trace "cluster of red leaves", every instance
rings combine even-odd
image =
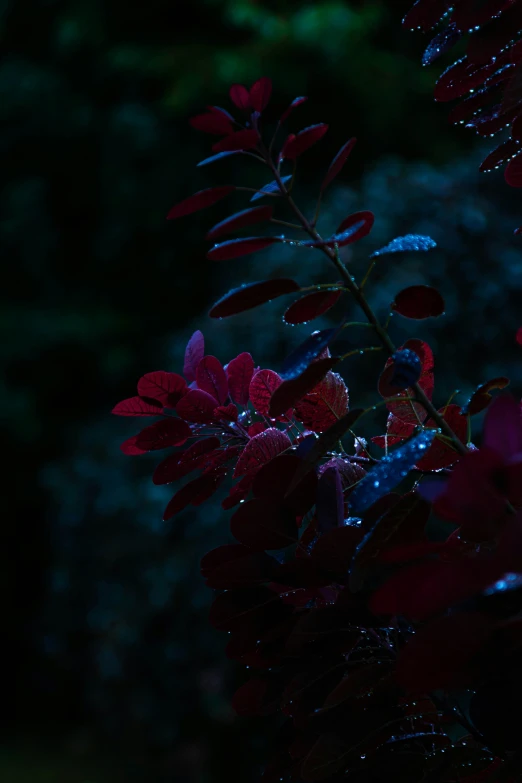
[[[511,129],[510,138],[499,145],[482,163],[481,170],[485,172],[506,164],[505,180],[514,187],[522,187],[522,0],[430,0],[418,0],[403,21],[407,27],[430,30],[441,21],[443,26],[424,52],[423,64],[430,64],[467,36],[466,54],[441,74],[435,89],[435,99],[443,102],[462,99],[449,114],[453,122],[462,123],[484,137],[492,136],[507,127]]]
[[[521,661],[522,645],[522,430],[520,405],[507,395],[494,400],[490,392],[507,387],[508,378],[496,377],[480,385],[465,406],[447,403],[429,418],[418,396],[419,388],[430,403],[434,395],[434,358],[427,342],[410,339],[386,361],[377,386],[389,413],[385,435],[373,438],[378,457],[354,427],[365,411],[349,408],[348,388],[333,368],[341,360],[328,349],[345,324],[337,327],[314,332],[285,360],[281,372],[257,368],[249,353],[242,353],[223,366],[215,356],[205,354],[203,334],[195,332],[187,346],[182,374],[157,370],[140,378],[136,396],[119,403],[113,412],[119,415],[156,417],[154,422],[121,446],[131,456],[166,448],[173,450],[154,470],[155,484],[168,484],[198,473],[174,493],[163,517],[168,520],[191,504],[197,507],[228,483],[223,509],[233,509],[229,527],[234,540],[203,557],[201,569],[209,587],[218,592],[211,611],[211,624],[230,634],[227,655],[247,667],[252,675],[234,695],[233,704],[239,715],[283,715],[281,749],[265,771],[264,781],[377,781],[385,778],[417,783],[423,780],[474,783],[502,774],[507,782],[521,773],[517,742],[522,727],[517,701],[522,695]],[[294,161],[325,134],[327,125],[318,124],[286,137],[274,164],[260,136],[260,120],[270,98],[271,82],[261,78],[250,89],[235,84],[229,93],[233,104],[247,118],[242,124],[218,106],[191,120],[195,128],[220,137],[206,163],[229,154],[251,154],[269,167],[275,178],[253,196],[285,197],[289,177],[279,174],[284,159]],[[335,307],[347,289],[338,281],[304,289],[291,278],[260,281],[232,290],[211,307],[210,317],[225,318],[285,295],[300,294],[283,315],[288,324],[306,323]],[[399,292],[389,308],[407,319],[423,319],[444,313],[441,293],[429,286],[411,286]],[[347,216],[334,235],[324,240],[307,224],[308,239],[292,242],[326,251],[362,238],[371,230],[374,215],[366,211]],[[209,239],[273,218],[273,207],[253,207],[221,221],[208,232]],[[249,237],[216,244],[208,256],[218,260],[254,252],[284,237]],[[204,189],[171,209],[169,219],[189,214],[229,196],[235,185]],[[430,249],[436,244],[428,237],[409,235],[397,238],[371,256]],[[482,446],[465,448],[470,417],[487,409]],[[353,138],[337,153],[322,182],[321,193],[341,170],[355,144]],[[448,3],[418,0],[417,14],[432,13],[431,21]],[[441,540],[432,534],[432,513],[453,530]],[[349,432],[355,437],[354,454],[347,453],[340,440]],[[297,98],[279,120],[278,129],[304,98]],[[471,12],[478,4],[460,2],[454,9]],[[485,5],[499,12],[504,9],[492,0]],[[465,693],[470,704],[459,703]]]

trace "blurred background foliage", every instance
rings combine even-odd
[[[270,75],[276,85],[269,115],[275,118],[297,94],[311,97],[293,116],[292,130],[323,120],[331,125],[325,140],[303,158],[296,183],[303,208],[313,210],[315,187],[330,158],[351,135],[360,142],[322,208],[326,231],[355,209],[372,209],[376,215],[375,231],[345,257],[356,271],[364,271],[366,255],[393,237],[408,232],[430,233],[440,245],[430,256],[380,262],[368,290],[381,313],[403,285],[421,282],[437,284],[446,295],[447,315],[435,324],[393,323],[397,343],[414,335],[428,339],[437,352],[437,401],[441,406],[456,387],[464,394],[492,375],[509,374],[520,391],[522,370],[512,335],[519,324],[522,264],[513,229],[519,224],[520,193],[506,188],[501,174],[478,175],[481,151],[470,134],[447,125],[445,109],[432,101],[433,82],[444,65],[422,70],[419,59],[427,40],[401,29],[400,20],[412,1],[194,0],[190,4],[157,0],[133,4],[115,0],[0,0],[0,35],[4,56],[0,63],[0,250],[3,263],[0,395],[7,471],[2,547],[4,667],[0,779],[10,783],[171,783],[257,780],[272,729],[264,723],[236,719],[228,701],[242,674],[224,661],[225,638],[207,625],[211,595],[198,575],[201,554],[227,540],[227,521],[216,502],[163,524],[160,517],[170,491],[149,481],[155,458],[129,459],[117,446],[135,427],[108,414],[115,402],[132,394],[139,375],[154,369],[180,370],[185,342],[196,327],[206,332],[208,351],[227,361],[242,350],[251,350],[258,365],[276,367],[310,327],[283,327],[281,301],[231,320],[211,324],[205,312],[228,286],[289,272],[303,282],[333,279],[318,256],[284,248],[221,265],[205,261],[204,232],[236,203],[168,225],[163,218],[171,205],[191,192],[223,181],[262,185],[267,176],[238,158],[198,170],[194,164],[209,154],[209,138],[192,131],[186,120],[209,104],[228,105],[228,85]],[[342,370],[357,405],[371,402],[382,358],[372,354],[348,360]],[[378,415],[368,433],[382,431],[385,419]]]

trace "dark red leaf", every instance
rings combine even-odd
[[[240,354],[234,359],[229,362],[226,370],[230,397],[235,403],[244,406],[248,405],[249,399],[249,387],[254,371],[254,363],[250,353],[245,352]]]
[[[208,473],[193,480],[176,492],[166,508],[162,519],[166,521],[176,515],[190,504],[197,506],[209,498],[218,488],[225,476],[221,473]]]
[[[279,124],[281,124],[286,121],[286,120],[295,108],[308,100],[308,97],[301,96],[294,99],[285,111],[279,120]]]
[[[344,522],[344,499],[340,474],[337,466],[333,465],[323,470],[321,474],[318,482],[316,506],[317,528],[321,535],[331,530],[342,526]]]
[[[137,388],[138,394],[143,397],[151,398],[168,407],[174,407],[175,405],[187,391],[187,384],[183,377],[177,374],[163,371],[157,371],[146,374],[139,380]]]
[[[405,421],[396,417],[391,413],[389,413],[387,423],[386,435],[380,436],[372,437],[372,442],[382,448],[387,448],[396,444],[412,435],[416,425],[411,421]]]
[[[415,285],[401,290],[396,296],[394,301],[391,306],[393,310],[406,317],[414,319],[421,319],[438,316],[444,314],[444,301],[438,290],[430,286],[424,285]]]
[[[269,409],[269,415],[274,418],[282,414],[289,409],[294,407],[297,403],[321,381],[330,370],[340,359],[334,357],[315,361],[311,364],[297,377],[290,380],[285,380],[276,390],[271,397]]]
[[[493,632],[494,619],[478,612],[462,612],[434,620],[416,632],[401,651],[397,663],[396,675],[398,682],[411,693],[425,693],[430,691],[455,687],[464,687],[471,682],[476,671],[472,661],[474,657]]]
[[[120,449],[124,454],[134,456],[143,454],[148,452],[146,450],[138,447],[136,443],[137,435],[134,435],[125,441],[120,445]]]
[[[214,410],[216,406],[216,399],[211,395],[204,391],[197,389],[192,389],[176,404],[176,411],[181,418],[193,423],[211,423],[214,419]]]
[[[196,212],[213,204],[223,199],[228,195],[235,190],[235,186],[220,186],[206,189],[198,192],[173,207],[167,215],[168,220],[174,219]]]
[[[502,143],[485,158],[480,167],[480,171],[487,172],[506,164],[516,155],[521,152],[520,142],[516,139],[512,138]]]
[[[403,24],[407,27],[413,29],[421,29],[427,31],[434,27],[444,15],[451,5],[451,0],[416,0],[415,4],[403,19]]]
[[[209,355],[202,358],[196,370],[196,381],[199,389],[211,395],[219,405],[224,405],[228,395],[228,383],[226,374],[220,361],[214,356]]]
[[[216,418],[223,421],[232,422],[236,422],[239,416],[239,412],[235,404],[231,403],[225,406],[217,406],[214,412]]]
[[[436,437],[423,458],[415,465],[418,469],[427,471],[432,470],[439,470],[445,467],[452,465],[460,459],[461,455],[447,442]],[[439,412],[458,438],[464,443],[467,438],[467,423],[465,418],[461,414],[461,409],[459,405],[451,404],[439,410]],[[426,427],[438,428],[438,425],[430,418],[425,424]]]
[[[346,433],[363,413],[363,409],[354,409],[337,421],[317,438],[313,438],[311,442],[311,446],[302,460],[302,464],[298,467],[290,485],[287,491],[287,495],[294,490],[299,483],[315,466],[326,453],[334,448],[338,442]]]
[[[250,96],[249,92],[246,87],[240,84],[233,84],[230,88],[229,95],[232,102],[236,107],[243,110],[247,110],[250,106]]]
[[[189,122],[193,128],[214,135],[223,135],[233,133],[234,129],[231,120],[224,114],[216,111],[205,113],[192,117]]]
[[[483,85],[485,81],[496,69],[497,65],[493,62],[485,66],[482,66],[472,62],[471,63],[466,56],[446,69],[436,84],[434,93],[435,100],[443,102],[452,100],[461,97],[472,90]]]
[[[522,154],[518,154],[517,156],[511,159],[505,171],[505,179],[508,184],[513,187],[522,187]]]
[[[138,396],[123,400],[113,408],[112,413],[116,415],[125,416],[157,416],[162,415],[163,407],[160,403],[156,403],[152,400],[145,400]]]
[[[272,90],[272,83],[269,77],[262,77],[251,86],[249,93],[249,102],[251,107],[258,112],[262,112],[267,106],[271,96]]]
[[[522,327],[521,327],[517,330],[516,337],[516,342],[520,345],[522,345]]]
[[[427,65],[431,64],[442,55],[448,51],[459,41],[463,34],[456,24],[451,23],[442,30],[432,39],[424,52],[422,59],[422,64]]]
[[[177,453],[170,456],[164,460],[157,466],[153,475],[153,483],[157,485],[161,485],[172,482],[203,466],[211,454],[215,452],[220,446],[220,440],[216,437],[209,437],[194,443],[181,454]]]
[[[360,528],[353,525],[345,525],[332,530],[320,536],[312,551],[312,559],[320,568],[330,572],[336,576],[345,578],[356,550],[362,538],[362,532]]]
[[[210,317],[221,318],[236,314],[255,307],[283,295],[294,292],[299,290],[299,285],[293,280],[286,278],[280,278],[271,280],[247,284],[241,287],[232,290],[215,303],[209,313]]]
[[[349,401],[348,390],[341,376],[336,373],[328,372],[322,381],[299,401],[295,406],[297,418],[303,422],[307,428],[315,432],[323,432],[347,413]]]
[[[369,211],[362,211],[351,214],[343,221],[338,228],[336,234],[338,238],[336,242],[340,247],[360,240],[369,234],[374,224],[374,214]],[[350,230],[359,223],[363,223],[353,234]],[[346,234],[345,238],[342,237]]]
[[[414,351],[422,361],[422,371],[418,382],[430,401],[433,395],[434,383],[433,369],[434,365],[433,354],[429,345],[421,340],[413,338],[407,341],[401,348]],[[399,419],[417,424],[426,418],[426,414],[421,404],[404,398],[412,397],[412,389],[405,389],[393,395],[393,399],[387,403],[388,410]],[[387,383],[389,379],[387,375],[393,362],[391,358],[386,363],[385,369],[380,378],[378,388],[381,395],[386,398],[390,397]]]
[[[288,494],[288,489],[296,472],[303,462],[295,453],[286,453],[278,456],[268,462],[256,473],[252,487],[255,497],[278,501],[298,515],[302,516],[308,512],[315,503],[317,483],[317,476],[315,472],[310,472],[306,477],[306,481],[301,481],[292,492]]]
[[[206,235],[206,239],[211,240],[228,233],[233,232],[243,227],[270,220],[273,213],[273,208],[269,205],[247,209],[230,216],[214,226]]]
[[[257,470],[276,456],[287,449],[291,446],[291,442],[288,436],[283,432],[275,428],[269,428],[250,439],[242,453],[237,463],[236,468],[233,474],[235,478],[252,473]]]
[[[201,573],[204,578],[208,578],[214,570],[224,565],[237,559],[248,557],[253,552],[249,548],[239,544],[226,544],[216,548],[204,555],[201,561]]]
[[[276,237],[249,237],[237,239],[228,240],[214,246],[207,254],[207,259],[220,261],[235,258],[253,253],[263,249],[280,240]]]
[[[255,498],[242,504],[233,515],[230,524],[232,535],[240,542],[255,550],[280,549],[288,546],[297,541],[298,531],[294,514],[276,502],[265,499]]]
[[[281,377],[275,372],[271,370],[260,370],[252,377],[249,388],[249,398],[256,412],[267,417],[269,409],[270,402],[273,392],[281,385],[282,381]]]
[[[234,507],[247,498],[251,488],[255,474],[247,474],[236,484],[230,489],[229,494],[222,502],[222,509],[227,510]]]
[[[296,136],[285,143],[282,153],[284,158],[294,160],[322,138],[328,130],[328,124],[320,123],[306,128],[299,132]]]
[[[136,446],[145,451],[156,450],[164,448],[183,445],[191,435],[191,430],[188,424],[184,421],[177,418],[170,417],[159,421],[146,428],[136,436]]]
[[[286,322],[290,324],[297,324],[306,323],[323,314],[335,305],[342,293],[340,290],[335,291],[319,291],[306,295],[295,302],[288,308],[283,317]]]
[[[227,151],[237,151],[250,150],[258,146],[259,140],[259,135],[257,131],[252,129],[243,130],[237,131],[225,137],[212,145],[212,152],[217,153]]]
[[[189,383],[194,382],[196,378],[196,370],[199,363],[203,357],[205,352],[204,337],[201,331],[198,330],[193,333],[187,345],[184,356],[184,363],[183,372],[186,378]]]
[[[487,408],[493,398],[490,392],[493,389],[502,389],[508,386],[510,381],[507,377],[496,377],[478,386],[468,402],[462,409],[462,414],[474,415]],[[522,331],[521,338],[522,340]]]
[[[333,160],[321,185],[321,191],[324,191],[333,180],[340,172],[344,166],[348,158],[356,143],[356,138],[352,138],[342,147]]]

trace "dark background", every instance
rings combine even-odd
[[[5,478],[0,572],[3,580],[0,780],[10,783],[256,782],[274,724],[236,719],[228,701],[242,674],[224,660],[225,638],[207,625],[210,596],[199,575],[200,556],[228,539],[227,522],[216,501],[164,524],[160,520],[170,489],[151,485],[150,475],[157,458],[122,456],[118,444],[137,429],[132,422],[109,416],[114,403],[133,394],[138,377],[154,368],[180,371],[185,342],[197,327],[207,334],[207,349],[225,361],[248,349],[261,366],[274,366],[311,329],[283,327],[280,302],[212,326],[205,312],[230,285],[298,271],[302,282],[332,278],[318,259],[283,248],[215,266],[205,259],[204,232],[237,205],[233,202],[170,224],[164,220],[169,207],[192,192],[219,182],[263,185],[267,175],[233,158],[199,170],[194,164],[209,154],[212,138],[193,131],[186,120],[212,103],[229,108],[228,85],[269,75],[275,83],[269,117],[276,117],[297,94],[311,97],[292,117],[292,130],[320,121],[331,124],[328,136],[302,159],[296,188],[303,208],[312,209],[316,185],[334,153],[351,135],[359,138],[355,153],[327,197],[323,212],[326,232],[357,208],[376,212],[375,231],[348,256],[359,273],[367,254],[401,233],[430,233],[440,246],[427,257],[392,258],[378,266],[370,295],[380,313],[404,284],[436,283],[446,297],[447,315],[435,324],[403,322],[393,329],[397,344],[410,335],[428,339],[436,351],[438,405],[459,387],[462,402],[474,385],[496,374],[510,374],[518,395],[522,385],[521,356],[513,339],[521,317],[522,257],[512,230],[520,223],[520,193],[505,186],[501,172],[485,176],[476,173],[485,145],[465,130],[447,125],[447,107],[432,102],[433,82],[448,61],[423,70],[419,62],[427,38],[401,29],[400,20],[412,1],[205,0],[134,3],[111,0],[0,0],[0,31],[3,57],[0,63],[0,250],[3,271],[0,349],[4,366],[0,382]],[[372,355],[347,361],[343,371],[356,404],[375,400],[375,381],[383,359]],[[375,432],[384,428],[382,416],[374,421]]]

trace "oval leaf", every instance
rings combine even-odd
[[[161,462],[156,468],[153,475],[153,484],[160,485],[170,483],[189,474],[191,472],[203,466],[212,454],[219,449],[220,443],[218,437],[211,437],[200,440],[194,443],[182,453],[173,454]]]
[[[333,160],[321,185],[321,191],[324,191],[333,180],[340,172],[344,166],[348,158],[356,143],[356,138],[352,138],[342,147]]]
[[[166,521],[176,515],[190,504],[198,506],[214,494],[225,477],[223,474],[215,473],[210,473],[201,476],[193,480],[183,487],[176,493],[167,506],[162,519]]]
[[[251,86],[249,93],[249,102],[251,107],[256,111],[261,113],[267,106],[271,96],[272,90],[272,83],[269,77],[262,77]]]
[[[195,381],[196,377],[196,370],[199,363],[203,357],[205,352],[204,337],[201,331],[197,330],[192,335],[187,344],[184,356],[184,363],[183,372],[186,379],[191,383]]]
[[[112,413],[116,415],[125,416],[158,416],[162,414],[163,408],[161,404],[145,400],[138,396],[123,400],[113,408]]]
[[[306,128],[301,131],[286,143],[282,152],[283,157],[287,159],[294,160],[302,154],[322,138],[328,130],[328,125],[324,123],[320,123]]]
[[[222,186],[206,189],[198,192],[173,207],[167,215],[168,220],[174,219],[196,212],[213,204],[223,199],[228,195],[235,190],[235,186]]]
[[[230,396],[234,403],[245,406],[249,403],[249,387],[254,371],[254,362],[250,353],[244,352],[229,362],[226,372],[227,372],[228,388]]]
[[[340,247],[357,241],[363,238],[370,233],[375,220],[374,215],[371,211],[364,210],[352,214],[343,221],[337,229],[335,237],[332,238]]]
[[[268,429],[251,438],[245,447],[237,463],[233,476],[237,478],[257,470],[276,456],[286,450],[291,446],[291,442],[288,436],[283,432],[275,428],[268,428]]]
[[[328,345],[338,333],[341,327],[336,327],[314,332],[295,349],[284,361],[282,371],[282,375],[285,380],[291,380],[301,375]]]
[[[391,308],[403,316],[414,319],[424,319],[430,317],[435,317],[443,314],[445,306],[444,301],[438,290],[433,287],[426,285],[415,285],[401,290],[396,296]]]
[[[157,401],[166,406],[173,407],[186,392],[187,386],[185,379],[181,376],[177,374],[163,371],[156,371],[145,375],[139,380],[137,388],[138,394],[143,397],[147,397]]]
[[[264,416],[268,415],[270,400],[274,391],[281,385],[282,381],[281,377],[275,372],[268,369],[264,369],[257,372],[252,378],[249,389],[249,397],[256,412]]]
[[[245,86],[240,84],[233,84],[230,88],[229,92],[229,96],[233,104],[238,108],[243,110],[247,110],[250,106],[250,96],[249,92]]]
[[[302,104],[308,100],[308,98],[304,96],[301,96],[294,99],[282,115],[279,121],[279,125],[286,121],[293,110],[298,106]]]
[[[269,220],[272,217],[273,209],[269,204],[265,206],[257,207],[244,210],[229,217],[214,226],[206,235],[206,240],[214,239],[225,234],[233,232],[240,228]]]
[[[348,389],[341,376],[336,373],[328,372],[324,378],[307,394],[295,405],[296,416],[306,427],[314,432],[323,432],[347,413],[349,401]]]
[[[280,189],[278,181],[274,180],[265,185],[255,194],[254,194],[250,200],[252,202],[261,198],[266,195],[275,194],[280,195]],[[283,185],[287,182],[292,179],[292,175],[286,175],[280,178]]]
[[[434,430],[427,430],[421,432],[409,441],[381,459],[380,463],[369,472],[356,487],[349,498],[353,513],[360,514],[383,496],[396,487],[427,451],[436,434]]]
[[[315,361],[306,368],[300,375],[289,380],[284,380],[271,397],[269,411],[269,415],[273,418],[284,414],[288,409],[292,408],[309,392],[321,381],[330,370],[339,360],[339,358],[333,357]]]
[[[250,254],[261,250],[280,240],[275,237],[249,237],[247,238],[235,239],[226,241],[216,245],[207,253],[207,258],[211,260],[226,260]]]
[[[199,389],[211,395],[216,400],[219,405],[223,405],[228,397],[228,383],[226,375],[220,361],[215,356],[205,356],[199,363],[196,372],[196,381]]]
[[[192,389],[176,404],[176,411],[181,418],[193,423],[210,423],[214,421],[214,410],[216,407],[216,400],[213,396],[202,390],[198,389]]]
[[[285,278],[264,281],[246,284],[227,293],[213,306],[209,313],[210,317],[217,318],[227,317],[253,308],[270,301],[275,298],[299,290],[299,285],[293,280]]]
[[[336,304],[342,293],[339,289],[332,291],[320,291],[305,295],[292,304],[287,310],[283,316],[284,322],[294,325],[308,322],[323,314]]]
[[[233,133],[234,129],[230,118],[223,113],[215,111],[201,114],[193,117],[188,121],[192,127],[203,132],[215,135],[224,135]]]
[[[296,542],[298,537],[298,530],[294,515],[279,504],[269,499],[255,498],[242,504],[232,517],[230,525],[232,534],[239,542],[250,547],[256,551],[268,549],[280,549]]]
[[[156,450],[164,448],[183,445],[192,434],[189,425],[184,421],[177,418],[170,417],[156,422],[139,433],[136,437],[136,446],[145,451]]]
[[[226,136],[219,141],[213,144],[212,149],[213,153],[218,153],[226,151],[240,151],[249,150],[257,147],[259,140],[259,135],[257,131],[253,129],[246,130],[240,130]]]
[[[493,398],[490,392],[493,389],[502,389],[508,386],[510,382],[507,377],[497,377],[486,382],[478,386],[467,403],[463,407],[461,411],[461,415],[474,415],[487,408]],[[521,345],[522,343],[522,329],[521,332]]]

